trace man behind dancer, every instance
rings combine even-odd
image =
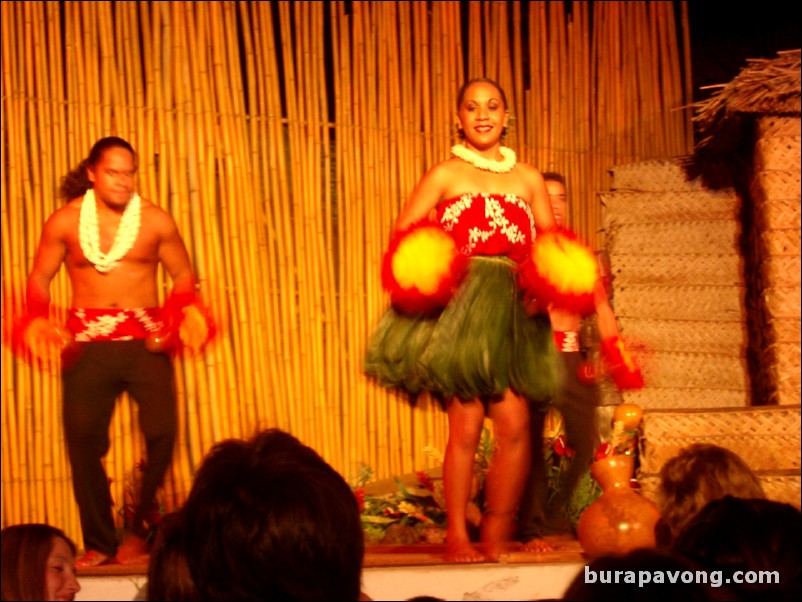
[[[76,563],[76,567],[89,567],[112,561],[129,562],[146,552],[146,516],[171,461],[177,427],[173,367],[164,347],[165,337],[174,337],[189,305],[195,302],[195,279],[186,247],[171,215],[135,192],[136,155],[130,143],[116,136],[97,140],[88,157],[63,179],[60,192],[68,203],[48,217],[27,283],[27,314],[23,321],[23,341],[35,356],[56,352],[60,330],[49,319],[51,282],[64,263],[72,286],[72,303],[67,323],[62,366],[63,396],[63,425],[86,552]],[[101,461],[110,448],[109,429],[116,398],[126,390],[138,405],[139,424],[145,438],[147,457],[138,504],[131,525],[118,550],[108,480]],[[160,262],[172,280],[172,294],[163,308],[158,308],[157,269]],[[152,343],[161,340],[162,349]],[[185,341],[186,330],[179,337]]]
[[[541,454],[545,413],[533,411],[530,423],[533,458],[519,516],[519,535],[523,544],[522,549],[529,551],[548,551],[552,547],[542,539],[543,535],[570,532],[572,528],[567,519],[558,514],[566,505],[581,475],[588,467],[599,440],[597,409],[599,398],[598,386],[588,378],[580,377],[579,372],[583,367],[584,356],[580,347],[579,334],[582,317],[577,313],[549,305],[548,311],[557,349],[565,365],[565,378],[553,404],[562,413],[566,436],[566,444],[574,453],[569,470],[562,480],[560,488],[550,504],[547,499],[547,485],[545,469]],[[630,388],[633,384],[624,382],[619,376],[626,369],[620,365],[620,358],[616,357],[616,349],[621,349],[617,322],[604,289],[603,283],[600,279],[593,294],[597,327],[602,340],[602,352],[610,367],[610,373],[619,388]],[[562,227],[566,225],[567,202],[565,177],[555,172],[544,172],[543,176],[556,224]],[[638,370],[633,379],[640,379]]]

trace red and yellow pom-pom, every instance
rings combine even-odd
[[[444,307],[450,300],[463,275],[467,259],[458,249],[453,238],[435,223],[426,221],[415,225],[397,235],[391,242],[383,260],[382,275],[383,286],[390,294],[392,303],[398,310],[408,313],[428,313]]]
[[[594,313],[594,288],[599,278],[598,262],[591,250],[577,239],[576,235],[566,228],[555,227],[538,234],[533,243],[531,257],[522,264],[519,283],[526,297],[549,303],[556,307],[586,315]]]

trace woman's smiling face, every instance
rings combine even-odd
[[[54,537],[53,546],[47,560],[46,569],[46,599],[50,601],[73,601],[76,593],[81,589],[76,577],[74,562],[75,558],[71,548],[67,542],[61,537]]]
[[[466,144],[470,148],[477,151],[487,150],[498,144],[508,120],[508,111],[505,105],[501,91],[491,83],[485,82],[475,82],[466,89],[457,111],[458,127],[462,130]]]

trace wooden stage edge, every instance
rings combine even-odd
[[[430,566],[442,565],[455,566],[444,561],[445,545],[431,544],[413,544],[403,545],[382,544],[366,546],[364,568],[385,567]],[[509,543],[508,548],[497,563],[476,563],[480,565],[556,563],[588,563],[578,541],[568,536],[551,536],[545,538],[554,549],[548,552],[530,552],[521,550],[521,544],[516,542]],[[110,564],[78,570],[78,577],[101,576],[115,576],[146,575],[148,558],[144,557],[138,561],[126,564]],[[477,548],[481,550],[481,545],[477,544]]]
[[[588,562],[577,540],[567,536],[546,537],[554,549],[549,552],[529,552],[521,550],[521,543],[510,543],[498,562],[463,564],[444,562],[445,546],[433,544],[388,545],[374,545],[366,547],[363,576],[363,591],[373,600],[402,600],[421,595],[435,596],[447,600],[522,600],[559,599],[569,584]],[[132,600],[146,583],[147,556],[138,562],[124,565],[112,564],[77,571],[82,588],[75,600]]]

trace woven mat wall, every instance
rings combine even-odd
[[[639,285],[623,285],[614,291],[614,302],[616,315],[623,318],[644,318],[653,319],[658,318],[671,321],[745,322],[744,287],[740,286],[658,286],[637,284]]]
[[[700,179],[689,180],[681,162],[670,159],[656,159],[615,166],[612,170],[612,188],[617,192],[625,192],[630,190],[642,192],[656,192],[706,190]]]
[[[697,408],[709,408],[714,409],[721,408],[744,407],[751,403],[751,394],[749,390],[742,388],[727,388],[715,389],[707,387],[703,388],[690,388],[682,386],[666,387],[658,387],[650,385],[639,391],[625,391],[621,393],[621,397],[624,402],[637,404],[643,408],[658,409]]]
[[[742,357],[747,343],[747,332],[744,323],[739,321],[725,322],[713,322],[676,320],[672,321],[632,317],[622,317],[618,320],[621,331],[626,333],[629,340],[636,342],[648,342],[649,352],[686,352],[690,349],[704,349],[707,353],[724,356]]]
[[[640,253],[649,255],[654,254],[664,254],[676,256],[685,256],[697,254],[737,254],[740,231],[740,225],[735,219],[719,220],[689,220],[684,221],[657,223],[631,223],[611,225],[605,229],[606,247],[611,255]]]
[[[612,301],[622,335],[641,364],[645,385],[642,391],[621,393],[623,399],[646,408],[729,407],[749,404],[751,387],[746,360],[748,337],[746,321],[744,265],[740,247],[741,225],[740,221],[741,201],[734,189],[708,190],[697,180],[688,180],[681,160],[654,160],[613,168],[613,191],[601,195],[605,246],[609,255],[613,285]]]
[[[645,283],[662,286],[690,285],[703,286],[741,286],[743,282],[743,257],[739,254],[675,254],[656,253],[642,254],[617,253],[611,260],[612,274],[619,288],[632,284],[641,284]]]
[[[802,338],[799,319],[802,313],[801,270],[802,240],[800,198],[800,123],[799,117],[768,116],[757,119],[754,155],[755,174],[750,189],[754,202],[756,241],[752,262],[760,267],[756,283],[759,288],[757,317],[760,339],[757,343],[764,358],[763,369],[758,379],[762,394],[772,402],[782,404],[798,404],[802,395],[802,383],[800,377],[800,342]]]
[[[692,190],[677,190],[654,192],[645,196],[642,190],[617,190],[613,193],[601,193],[600,198],[604,211],[605,227],[609,226],[611,221],[619,224],[681,222],[687,220],[690,214],[697,220],[737,219],[740,209],[740,200],[732,190],[704,191],[704,202],[700,202],[700,188],[696,187]],[[647,173],[653,172],[655,168],[647,167]]]
[[[802,478],[798,473],[791,471],[758,471],[756,474],[767,498],[778,502],[787,503],[799,508],[802,495]],[[653,502],[658,503],[659,476],[655,475],[642,475],[638,477],[641,493]]]
[[[657,474],[665,463],[687,445],[702,442],[714,444],[727,448],[742,457],[752,470],[800,470],[800,407],[771,407],[733,408],[716,411],[687,410],[683,411],[649,411],[644,413],[640,446],[640,471],[646,474]]]

